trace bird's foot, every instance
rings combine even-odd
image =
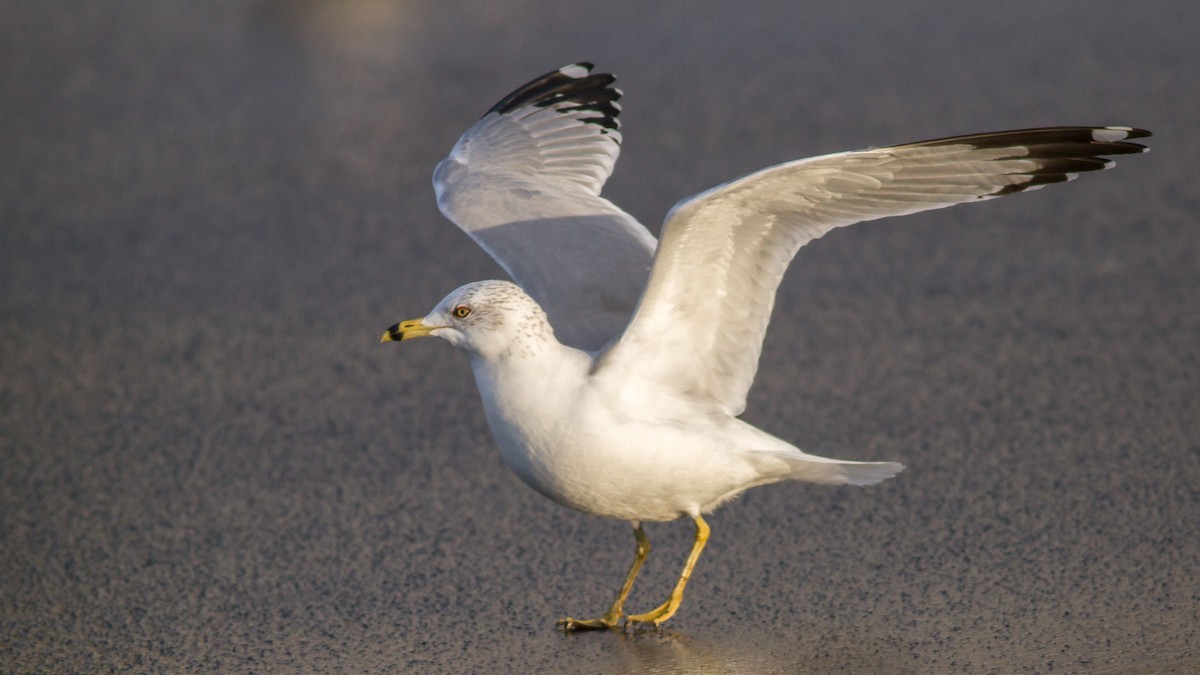
[[[673,593],[670,599],[654,609],[642,614],[627,616],[622,629],[635,629],[652,627],[656,630],[676,613],[682,601],[682,593],[678,597]]]
[[[604,630],[616,628],[621,619],[621,615],[614,615],[610,613],[596,619],[591,619],[579,620],[571,618],[565,618],[558,621],[555,627],[568,633],[580,630]]]

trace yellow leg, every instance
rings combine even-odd
[[[608,611],[601,617],[597,619],[578,620],[570,618],[566,618],[558,621],[557,626],[567,632],[584,629],[610,629],[616,627],[618,623],[624,616],[623,607],[651,547],[651,545],[640,524],[635,525],[634,532],[637,544],[634,560],[627,574],[623,584],[616,599]]]
[[[656,608],[646,613],[628,616],[627,623],[652,623],[656,628],[675,614],[682,602],[684,589],[692,573],[694,566],[708,539],[710,533],[710,529],[702,517],[698,515],[694,517],[696,528],[693,546],[681,575],[668,600]]]

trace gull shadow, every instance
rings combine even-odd
[[[622,633],[617,631],[569,634],[563,638],[570,643],[599,650],[590,662],[576,664],[600,672],[623,672],[653,675],[704,673],[788,673],[814,671],[845,670],[856,672],[905,672],[897,665],[905,661],[902,649],[892,640],[859,636],[800,634],[773,629],[728,630],[728,626],[714,627],[719,633],[714,634],[651,629]]]

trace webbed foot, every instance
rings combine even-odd
[[[656,631],[661,624],[668,620],[675,614],[682,602],[682,591],[676,596],[676,592],[663,604],[648,612],[642,614],[626,616],[623,628],[627,629],[632,628],[653,627]]]
[[[556,623],[556,628],[563,630],[566,633],[582,630],[604,630],[617,628],[620,621],[621,617],[610,614],[606,614],[598,619],[591,619],[579,620],[568,617],[560,620]]]

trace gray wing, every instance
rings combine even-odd
[[[684,200],[668,215],[645,293],[627,331],[599,360],[596,372],[623,382],[637,380],[662,392],[664,399],[714,406],[730,416],[740,414],[755,373],[776,290],[788,265],[800,247],[835,228],[859,222],[997,197],[1072,179],[1080,172],[1109,168],[1113,163],[1102,156],[1141,152],[1146,148],[1127,139],[1149,136],[1148,131],[1126,127],[1059,127],[979,134],[810,158],[771,167]]]
[[[433,180],[440,210],[485,249],[525,291],[544,308],[562,343],[596,352],[624,329],[644,287],[656,244],[654,237],[632,217],[599,195],[619,153],[621,139],[618,122],[620,91],[614,88],[612,75],[590,73],[590,63],[570,65],[529,82],[500,101],[460,138],[447,158],[436,167]]]

